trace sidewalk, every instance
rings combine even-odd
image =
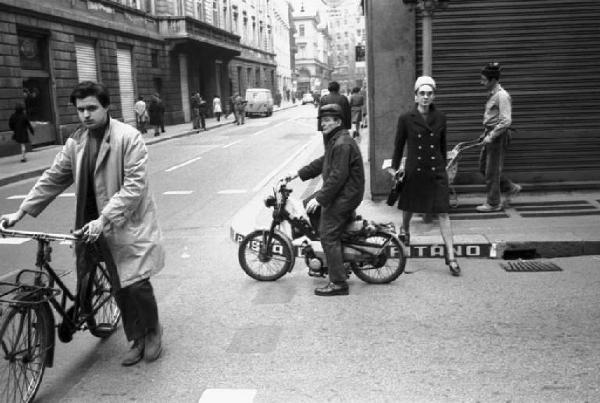
[[[600,254],[600,190],[588,191],[538,192],[521,192],[504,211],[493,213],[478,213],[474,208],[484,202],[483,194],[458,194],[458,207],[450,210],[456,251],[458,257],[500,258],[515,259],[546,258]],[[232,240],[239,242],[247,233],[257,228],[269,228],[272,210],[264,208],[263,197],[271,191],[272,182],[250,202],[236,214],[231,223],[230,233]],[[409,253],[411,257],[444,257],[444,248],[437,221],[426,223],[416,215],[411,222],[411,245]],[[367,197],[356,211],[362,218],[377,222],[392,222],[399,228],[401,221],[401,212],[395,207],[388,206],[384,201],[371,200]],[[316,141],[291,163],[280,175],[298,168],[322,151],[322,142]],[[318,179],[304,183],[299,180],[292,182],[293,197],[303,199],[321,186]],[[368,153],[368,129],[362,129],[362,139],[360,146],[365,164],[367,187],[365,194],[370,196]]]
[[[2,186],[22,180],[39,176],[50,166],[55,156],[62,146],[60,145],[52,145],[50,146],[36,148],[27,154],[27,162],[22,163],[20,154],[0,158],[0,186]],[[143,136],[147,145],[155,144],[175,138],[196,134],[197,130],[192,130],[192,122],[175,125],[165,126],[166,132],[156,137],[150,133],[154,131],[151,129]],[[206,126],[209,130],[214,128],[234,123],[234,117],[232,113],[228,119],[221,118],[221,122],[217,122],[216,118],[206,118]],[[291,108],[298,106],[299,103],[284,102],[280,107],[274,107],[274,112]]]

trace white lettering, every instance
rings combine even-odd
[[[416,249],[418,252],[417,256],[419,257],[423,257],[424,255],[424,250],[428,247],[426,246],[414,246],[410,249]]]
[[[433,257],[438,256],[443,257],[445,253],[444,251],[444,247],[440,245],[435,245],[431,247],[431,257]]]
[[[462,245],[455,245],[454,248],[455,256],[460,257],[464,256],[463,255],[463,250]]]
[[[481,255],[480,246],[478,245],[467,245],[466,248],[466,255],[469,256],[479,256]]]

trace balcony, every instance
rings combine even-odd
[[[156,18],[158,19],[158,27],[160,35],[170,44],[172,48],[180,44],[196,44],[202,47],[209,47],[218,48],[232,54],[232,56],[237,56],[241,54],[242,48],[240,44],[240,37],[236,35],[207,23],[189,17],[177,16],[161,16]]]

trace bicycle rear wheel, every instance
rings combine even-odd
[[[117,329],[121,314],[114,297],[107,269],[105,263],[98,263],[94,275],[90,277],[91,284],[86,288],[87,294],[83,300],[86,307],[86,312],[91,312],[86,321],[91,334],[97,337],[104,338],[108,337]]]
[[[33,400],[40,386],[47,363],[47,355],[52,346],[50,346],[50,332],[54,332],[48,310],[41,309],[40,305],[34,305],[12,306],[5,314],[0,333],[0,401],[7,402],[29,402]]]

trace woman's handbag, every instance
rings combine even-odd
[[[404,182],[404,174],[403,172],[396,175],[391,189],[386,202],[389,206],[393,206],[397,201],[401,194]]]

